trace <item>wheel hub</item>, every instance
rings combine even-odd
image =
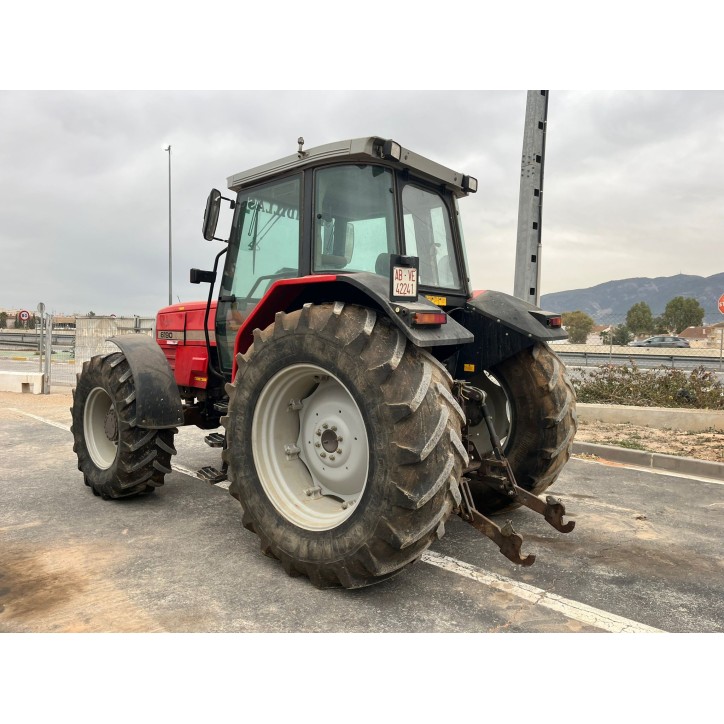
[[[339,438],[334,430],[327,428],[322,433],[321,429],[317,430],[317,435],[321,437],[321,445],[327,453],[331,453],[336,451],[341,452],[341,450],[337,451]]]
[[[300,456],[307,466],[314,481],[326,495],[334,496],[342,500],[351,500],[358,497],[366,479],[368,450],[364,424],[356,404],[349,394],[336,379],[327,378],[305,399],[300,415],[300,432],[298,442],[301,451]]]
[[[115,409],[112,405],[106,416],[104,423],[104,431],[107,438],[110,441],[116,442],[118,435],[118,427],[117,416],[115,412]]]
[[[255,463],[261,484],[276,509],[288,520],[297,526],[311,530],[328,530],[339,525],[352,514],[366,487],[369,461],[369,446],[364,420],[352,394],[338,378],[312,364],[297,364],[280,371],[267,382],[258,398],[252,422],[252,445]]]

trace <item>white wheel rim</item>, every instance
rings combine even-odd
[[[265,385],[256,404],[252,421],[252,451],[257,473],[265,493],[275,508],[286,520],[303,529],[314,531],[330,530],[340,525],[353,514],[366,487],[369,463],[369,449],[366,427],[358,406],[349,390],[337,377],[317,366],[309,364],[296,364],[279,371]]]
[[[118,419],[113,400],[103,388],[97,387],[90,392],[85,405],[83,414],[84,436],[89,454],[94,464],[100,469],[109,469],[117,456],[118,432]]]

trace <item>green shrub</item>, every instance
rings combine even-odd
[[[631,365],[604,365],[591,372],[579,370],[572,373],[571,378],[579,401],[585,403],[618,404],[626,405],[724,410],[724,387],[714,373],[703,367],[698,367],[688,373],[682,370],[661,367],[656,369],[640,369],[632,360]]]

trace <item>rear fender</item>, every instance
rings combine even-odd
[[[162,350],[152,338],[142,334],[111,337],[107,339],[120,349],[129,363],[135,386],[137,419],[136,424],[140,427],[151,429],[163,429],[175,427],[184,424],[182,403],[177,384],[172,371]]]
[[[567,333],[560,326],[554,327],[549,326],[549,321],[561,315],[542,310],[527,302],[500,292],[487,291],[477,293],[467,302],[460,322],[475,335],[475,343],[460,350],[456,367],[456,376],[466,378],[474,376],[484,369],[489,369],[537,342],[549,342],[567,339]]]
[[[347,274],[331,274],[279,280],[272,285],[237,332],[234,354],[233,377],[236,377],[236,355],[247,351],[253,342],[253,329],[263,329],[272,323],[277,312],[289,312],[301,308],[308,303],[317,304],[333,302],[341,302],[370,307],[387,316],[406,336],[417,347],[451,350],[474,341],[473,334],[449,316],[446,324],[435,327],[412,327],[406,321],[413,312],[442,311],[424,296],[418,296],[417,302],[394,303],[389,301],[389,281],[385,276],[364,272]]]

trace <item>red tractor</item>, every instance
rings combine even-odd
[[[222,469],[204,468],[198,475],[215,483],[228,477],[230,493],[241,502],[244,526],[259,536],[263,552],[280,560],[288,574],[304,574],[317,586],[361,587],[389,578],[417,559],[444,531],[445,521],[454,512],[494,540],[509,559],[528,566],[535,557],[520,555],[521,539],[508,522],[501,527],[485,516],[525,504],[565,533],[573,527],[558,499],[537,497],[554,482],[568,458],[576,429],[575,396],[562,364],[546,343],[566,338],[559,316],[503,293],[471,290],[457,200],[477,190],[477,179],[453,171],[382,138],[370,136],[303,150],[285,158],[229,177],[233,200],[212,189],[204,214],[203,237],[214,240],[222,199],[234,209],[230,234],[211,271],[191,270],[191,282],[211,284],[207,301],[169,306],[158,312],[155,336],[115,336],[118,352],[92,358],[79,374],[72,409],[74,446],[85,483],[104,500],[152,493],[170,472],[177,426],[190,424],[211,431],[205,441],[222,449]],[[220,257],[225,256],[217,300],[212,300]]]

